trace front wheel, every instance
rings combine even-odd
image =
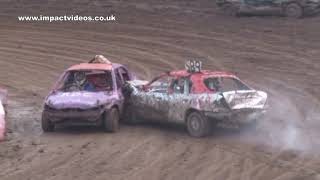
[[[103,118],[104,118],[103,121],[104,119],[103,123],[103,127],[106,132],[117,132],[119,129],[119,118],[120,120],[119,112],[117,108],[112,108],[110,111],[105,114]]]
[[[292,4],[288,4],[284,9],[285,16],[291,18],[301,18],[303,15],[303,9],[300,5],[295,3],[290,3]]]
[[[53,132],[55,127],[54,123],[51,122],[49,118],[44,111],[42,114],[41,124],[42,126],[42,130],[45,132]]]
[[[210,123],[208,119],[198,112],[193,112],[189,114],[187,118],[187,128],[190,135],[190,136],[200,138],[198,137],[203,137],[209,135],[210,131],[211,131],[211,127]]]

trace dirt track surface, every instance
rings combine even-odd
[[[38,0],[34,0],[22,5],[17,2],[14,6],[6,1],[1,2],[0,35],[0,84],[8,88],[10,92],[9,113],[8,117],[9,127],[8,140],[0,145],[0,180],[28,179],[32,180],[55,179],[167,179],[268,180],[272,179],[281,180],[320,179],[320,143],[319,136],[320,120],[319,116],[320,78],[320,30],[319,17],[312,17],[301,20],[290,20],[279,17],[249,17],[235,18],[222,16],[216,10],[214,4],[208,1],[150,1],[146,3],[139,1],[129,3],[120,1],[97,2],[89,5],[78,4],[73,2],[59,4],[63,0],[51,1],[47,5]],[[238,132],[221,128],[216,129],[210,137],[199,139],[189,137],[183,127],[149,124],[138,126],[122,126],[120,132],[115,134],[106,134],[95,128],[62,128],[54,133],[43,134],[40,127],[41,107],[45,96],[61,72],[70,65],[90,59],[96,54],[103,54],[114,62],[118,62],[126,65],[138,73],[140,77],[148,79],[160,72],[172,69],[181,69],[187,58],[202,58],[207,69],[226,70],[237,73],[239,77],[248,82],[254,87],[268,92],[270,96],[270,112],[267,118],[258,125],[257,130]],[[21,23],[14,18],[18,14],[47,14],[62,15],[67,12],[77,13],[77,7],[81,14],[94,14],[103,15],[108,12],[117,14],[117,23]]]

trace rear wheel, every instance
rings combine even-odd
[[[45,132],[53,132],[55,127],[54,123],[51,122],[48,116],[44,111],[42,114],[41,124],[42,122],[41,126],[42,124],[42,130]]]
[[[119,116],[119,112],[117,108],[112,108],[109,112],[105,114],[103,118],[104,118],[103,127],[106,132],[117,132],[119,129],[119,121],[120,117]]]
[[[284,12],[286,17],[293,18],[301,18],[303,15],[303,9],[299,4],[295,3],[290,3],[292,4],[289,4],[285,7]]]
[[[189,114],[187,118],[187,128],[190,135],[190,136],[195,137],[203,137],[209,135],[211,128],[211,127],[210,123],[208,119],[198,112],[193,112]]]

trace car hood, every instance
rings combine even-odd
[[[267,93],[263,92],[264,91],[248,90],[242,90],[240,91],[232,91],[224,92],[222,93],[230,109],[234,110],[241,109],[261,109],[265,108],[266,103],[267,99]]]
[[[55,92],[48,96],[46,100],[46,105],[47,105],[52,108],[57,109],[66,109],[70,108],[85,109],[95,108],[108,103],[112,101],[115,97],[112,92]]]
[[[141,80],[134,80],[130,81],[127,81],[127,83],[128,83],[132,86],[137,87],[145,85],[149,83],[149,81]]]

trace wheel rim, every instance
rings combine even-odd
[[[190,124],[189,122],[191,130],[194,132],[198,132],[201,126],[201,124],[199,120],[196,116],[192,116],[190,119]]]

